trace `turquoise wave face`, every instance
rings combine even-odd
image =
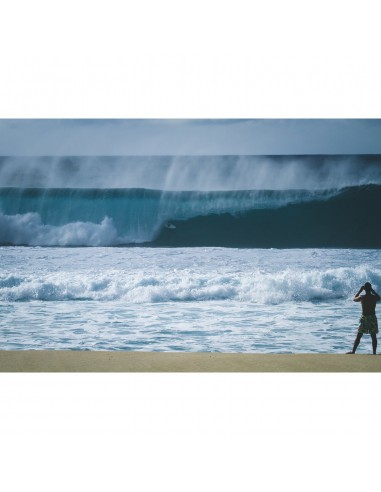
[[[9,244],[79,246],[92,246],[148,243],[163,246],[220,246],[243,247],[360,247],[377,248],[381,246],[381,220],[375,212],[381,205],[381,185],[367,185],[334,190],[247,190],[219,192],[167,192],[143,189],[86,189],[0,188],[0,244]]]
[[[4,188],[0,191],[0,211],[8,217],[8,229],[11,233],[12,221],[15,228],[21,228],[21,221],[32,230],[39,230],[41,238],[55,236],[58,240],[60,236],[68,236],[68,245],[82,244],[79,236],[83,236],[83,245],[90,245],[93,237],[93,244],[112,244],[120,242],[141,242],[149,240],[154,236],[160,223],[159,193],[148,190],[96,190],[74,189],[30,189]],[[47,244],[54,245],[49,240]],[[78,235],[78,241],[74,238]]]

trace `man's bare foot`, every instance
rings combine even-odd
[[[350,351],[345,354],[353,354],[356,352]]]

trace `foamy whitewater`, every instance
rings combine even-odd
[[[381,291],[381,221],[379,213],[367,213],[381,208],[381,160],[378,156],[230,157],[37,158],[0,158],[0,349],[51,349],[96,350],[263,352],[277,353],[312,352],[340,353],[352,348],[361,308],[352,299],[359,286],[369,280],[376,290]],[[365,335],[357,351],[371,352],[370,340]]]

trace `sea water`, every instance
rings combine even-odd
[[[301,352],[340,353],[352,348],[360,314],[360,306],[351,300],[364,281],[371,281],[377,290],[381,284],[381,252],[377,250],[321,249],[271,249],[197,248],[102,247],[88,248],[2,247],[0,273],[0,349],[38,349],[237,352],[246,353],[296,353]],[[360,353],[370,351],[370,340],[365,336],[359,348]]]
[[[0,349],[57,349],[92,350],[264,352],[277,353],[302,352],[342,352],[352,348],[361,307],[351,299],[365,281],[372,283],[376,291],[381,291],[381,171],[381,156],[327,156],[242,156],[0,157]],[[364,337],[358,351],[370,352],[370,337]]]

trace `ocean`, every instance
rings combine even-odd
[[[0,157],[0,349],[35,349],[238,352],[243,353],[341,353],[352,348],[361,308],[351,300],[363,282],[370,281],[377,292],[381,287],[381,156],[224,156],[48,157]],[[364,337],[357,352],[371,353],[370,338]]]

